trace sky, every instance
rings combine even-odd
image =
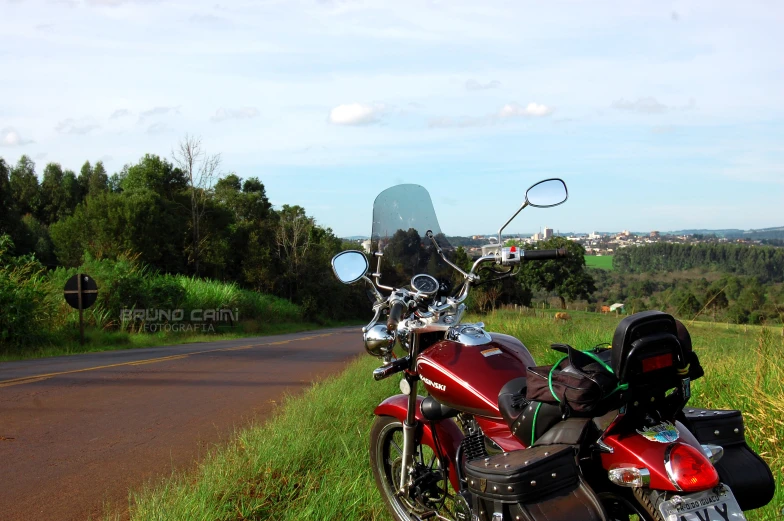
[[[508,227],[508,232],[535,232],[545,225],[564,232],[784,227],[784,2],[772,1],[622,1],[331,0],[193,1],[115,0],[0,0],[0,71],[0,156],[14,164],[23,153],[35,159],[39,176],[48,161],[78,171],[85,160],[102,160],[111,173],[151,152],[168,158],[185,134],[200,136],[207,152],[220,154],[222,171],[261,179],[273,204],[297,204],[340,236],[369,235],[373,200],[381,190],[399,183],[417,183],[429,190],[443,231],[451,236],[495,231],[521,204],[527,187],[542,178],[561,177],[569,186],[570,200],[554,209],[527,209]]]

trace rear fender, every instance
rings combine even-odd
[[[455,465],[457,450],[464,436],[462,432],[451,418],[436,422],[426,421],[421,412],[421,404],[423,397],[417,396],[416,417],[419,426],[418,431],[422,443],[430,447],[436,454],[440,454],[447,459],[449,478],[454,490],[460,490]],[[374,414],[378,416],[390,416],[404,422],[407,415],[408,395],[399,394],[388,398],[376,407]],[[440,452],[436,447],[435,439],[437,439]]]
[[[606,470],[626,466],[649,469],[650,474],[650,488],[655,490],[672,491],[677,491],[675,485],[671,482],[665,466],[665,453],[670,444],[652,441],[634,431],[613,433],[604,437],[603,443],[613,451],[601,453],[602,466]],[[700,444],[688,429],[681,422],[676,422],[675,425],[679,433],[678,441],[692,446],[702,451]]]

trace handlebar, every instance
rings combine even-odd
[[[523,256],[524,260],[554,260],[560,258],[568,257],[568,252],[566,248],[558,248],[560,249],[540,250],[525,250]]]
[[[401,318],[403,311],[408,307],[403,300],[395,300],[391,307],[387,324],[387,331],[392,332],[396,330],[399,322]]]

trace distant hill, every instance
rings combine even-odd
[[[661,232],[661,235],[681,236],[682,235],[714,235],[730,239],[739,238],[743,238],[756,240],[767,239],[784,239],[784,226],[747,230],[737,229],[689,229]],[[488,234],[476,234],[485,237],[485,239],[475,240],[468,236],[448,236],[447,238],[452,245],[467,245],[475,243],[486,243],[488,237],[493,237],[497,236],[497,232]],[[534,232],[529,233],[504,233],[504,237],[530,237]],[[353,241],[360,240],[365,240],[370,237],[358,234],[354,236],[344,237],[344,239]],[[559,232],[557,235],[567,236],[572,235],[584,235],[589,232]],[[602,235],[616,235],[621,232],[603,232],[596,232]],[[638,232],[636,231],[632,234],[639,235],[646,235],[650,232]]]
[[[715,235],[720,237],[733,238],[742,238],[758,240],[765,239],[784,239],[784,226],[761,229],[744,230],[738,229],[730,229],[714,230],[702,229],[684,230],[668,232],[664,232],[663,235],[692,235],[696,234],[709,235]]]

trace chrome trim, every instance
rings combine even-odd
[[[614,453],[614,449],[605,443],[601,437],[595,443],[599,451],[605,453],[612,454]]]
[[[437,293],[440,287],[440,283],[432,276],[424,273],[420,273],[413,276],[410,283],[412,289],[416,291],[416,295],[419,296],[431,297]],[[414,283],[415,279],[422,277],[427,278],[432,280],[436,285],[436,289],[431,292],[425,292],[418,289]]]
[[[368,278],[367,274],[361,277],[361,279],[367,281],[365,282],[369,283],[375,295],[376,299],[376,301],[380,303],[384,301],[384,298],[380,293],[370,278]]]
[[[492,342],[492,338],[483,328],[483,324],[472,324],[468,323],[450,327],[446,334],[446,339],[466,345],[475,346],[485,345]]]
[[[674,477],[673,468],[672,470],[671,454],[672,450],[676,447],[677,443],[673,443],[668,445],[665,451],[664,460],[665,467],[668,479],[678,492],[683,492],[682,488],[678,485]]]
[[[714,464],[718,462],[723,456],[725,451],[723,447],[718,445],[710,444],[701,444],[702,451],[711,463]]]
[[[390,353],[394,347],[397,337],[397,331],[389,332],[386,325],[382,324],[377,324],[367,330],[363,335],[364,345],[367,352],[373,356],[378,357],[383,357]]]
[[[470,274],[467,273],[459,267],[450,261],[445,255],[435,239],[433,234],[431,230],[426,231],[426,237],[428,237],[434,245],[437,252],[443,261],[463,275],[466,278],[470,278]]]

